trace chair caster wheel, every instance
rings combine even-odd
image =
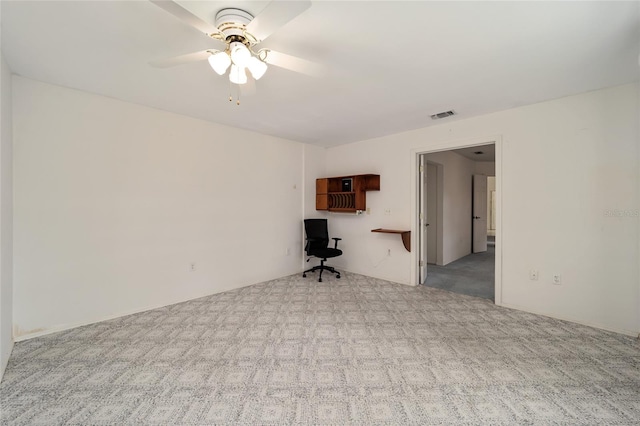
[[[306,273],[302,275],[302,277],[306,277]]]
[[[341,277],[339,274],[335,277],[338,279],[342,278]]]

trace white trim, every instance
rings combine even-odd
[[[94,324],[144,312],[162,308],[210,296],[212,295],[247,287],[271,280],[272,278],[254,283],[221,289],[221,290],[214,293],[210,293],[190,298],[178,300],[167,304],[157,305],[153,305],[142,308],[138,308],[128,311],[126,311],[92,320],[78,323],[56,325],[50,328],[44,329],[39,329],[33,332],[27,332],[16,337],[16,330],[14,326],[14,341],[18,342],[59,332]]]
[[[443,265],[444,252],[443,243],[444,238],[443,231],[444,216],[443,212],[444,200],[444,176],[443,165],[438,163],[427,160],[427,164],[437,168],[437,192],[436,196],[437,202],[437,207],[436,218],[437,224],[435,228],[436,230],[436,238],[437,242],[436,246],[436,265]]]
[[[1,381],[6,370],[6,368],[8,364],[9,359],[11,358],[11,354],[14,346],[14,341],[12,340],[9,345],[9,346],[8,350],[3,348],[7,353],[8,354],[5,360],[0,365],[0,381]]]
[[[637,305],[636,312],[636,325],[637,329],[634,337],[640,340],[640,279],[638,279]],[[640,121],[636,120],[636,138],[640,137]],[[637,264],[638,274],[637,276],[640,277],[640,249],[638,252],[638,260]],[[640,83],[637,86],[637,100],[640,100]],[[638,155],[637,164],[640,164],[640,149],[636,149]],[[638,241],[637,247],[640,247],[640,235],[638,235]],[[640,198],[640,187],[638,192],[637,197]]]
[[[165,307],[180,303],[182,303],[202,297],[207,297],[206,295],[191,299],[186,299],[166,305],[154,305],[123,312],[116,314],[103,317],[94,320],[70,324],[64,324],[41,330],[34,332],[28,332],[19,336],[14,337],[15,341],[18,342],[59,332],[107,321],[131,315]]]
[[[411,241],[411,266],[410,283],[414,286],[418,285],[418,255],[417,236],[419,218],[417,212],[418,187],[417,183],[419,155],[424,154],[489,144],[493,143],[495,147],[496,195],[496,224],[495,259],[495,304],[502,307],[502,199],[502,134],[468,139],[445,141],[412,149],[410,159],[411,171],[410,175],[411,211],[411,230],[413,237]]]
[[[502,275],[503,271],[502,264],[503,257],[502,244],[502,233],[503,229],[502,222],[502,194],[503,196],[502,185],[503,181],[502,174],[503,157],[502,156],[502,137],[500,136],[495,139],[495,185],[496,203],[495,212],[496,216],[495,243],[495,268],[494,272],[495,278],[495,286],[494,303],[499,306],[502,306]]]
[[[371,278],[379,279],[390,282],[396,284],[408,286],[414,286],[416,285],[410,283],[399,281],[398,282],[397,278],[392,278],[379,275],[373,275],[368,272],[367,273],[357,272],[352,271],[342,268],[336,267],[338,270],[339,268],[341,272],[344,272],[358,275],[365,276]]]
[[[522,307],[518,305],[508,304],[501,304],[500,306],[504,308],[512,309],[533,314],[568,322],[581,325],[590,327],[595,329],[607,331],[625,335],[633,337],[637,337],[639,331],[636,331],[624,329],[617,329],[591,323],[583,321],[570,317],[560,316],[551,314],[547,312],[540,311]]]
[[[301,203],[302,201],[301,209],[301,213],[302,219],[299,225],[300,229],[301,247],[299,247],[301,257],[300,261],[301,265],[300,266],[302,271],[306,270],[305,269],[306,260],[305,243],[306,239],[305,232],[304,221],[307,217],[306,207],[307,199],[307,192],[306,188],[308,179],[306,174],[307,170],[307,159],[308,155],[307,151],[308,147],[307,144],[303,144],[302,151],[302,177],[301,188],[302,192]],[[314,199],[315,197],[315,190],[314,192]]]

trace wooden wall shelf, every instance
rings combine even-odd
[[[325,210],[334,212],[355,213],[366,210],[366,191],[380,191],[380,175],[367,174],[365,175],[356,175],[316,179],[316,210]]]
[[[381,233],[400,234],[404,246],[407,251],[411,252],[411,231],[397,230],[379,228],[370,231],[372,232]]]

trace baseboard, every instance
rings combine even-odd
[[[550,313],[533,310],[516,305],[502,303],[495,305],[507,308],[530,313],[540,315],[559,320],[565,321],[582,325],[602,330],[625,335],[636,338],[640,338],[640,330],[635,330],[617,329],[583,321],[574,318],[555,315]]]
[[[3,377],[11,355],[13,349],[14,343],[15,342],[11,341],[8,349],[6,352],[6,358],[4,358],[0,356],[0,381],[1,383]]]
[[[148,306],[103,317],[89,321],[77,323],[60,325],[46,329],[20,335],[14,335],[14,342],[19,342],[51,334],[118,318],[169,306],[232,290],[247,287],[259,283],[253,283],[231,288],[223,289],[219,291],[199,296],[176,301],[166,304]],[[533,310],[521,306],[504,303],[496,304],[498,306],[508,308],[561,320],[621,334],[640,339],[640,330],[635,330],[617,329],[587,322],[568,317],[559,316],[550,313]],[[344,272],[366,276],[391,282],[398,284],[412,286],[417,285],[405,282],[401,282],[389,277],[354,272],[343,268],[339,268]],[[5,371],[9,356],[0,364],[0,381]],[[11,347],[10,354],[13,347],[13,341]]]
[[[215,292],[179,300],[166,304],[152,305],[102,317],[88,321],[76,323],[58,325],[45,329],[39,329],[33,332],[28,332],[18,335],[14,330],[14,341],[19,342],[59,332],[115,319],[126,316],[174,305],[224,292],[246,287],[264,282],[263,280],[257,283],[252,283],[235,287],[225,288]]]
[[[361,275],[369,277],[383,280],[398,284],[400,284],[410,286],[416,286],[416,284],[412,284],[408,282],[404,282],[398,281],[394,278],[387,277],[378,275],[373,275],[369,273],[365,274],[365,273],[356,272],[352,271],[342,268],[336,267],[342,271],[354,274]]]

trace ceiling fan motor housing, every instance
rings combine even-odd
[[[247,43],[245,35],[246,26],[253,20],[253,16],[249,13],[243,10],[234,8],[226,8],[219,11],[216,15],[215,25],[225,37],[226,42],[240,41],[244,44]]]

